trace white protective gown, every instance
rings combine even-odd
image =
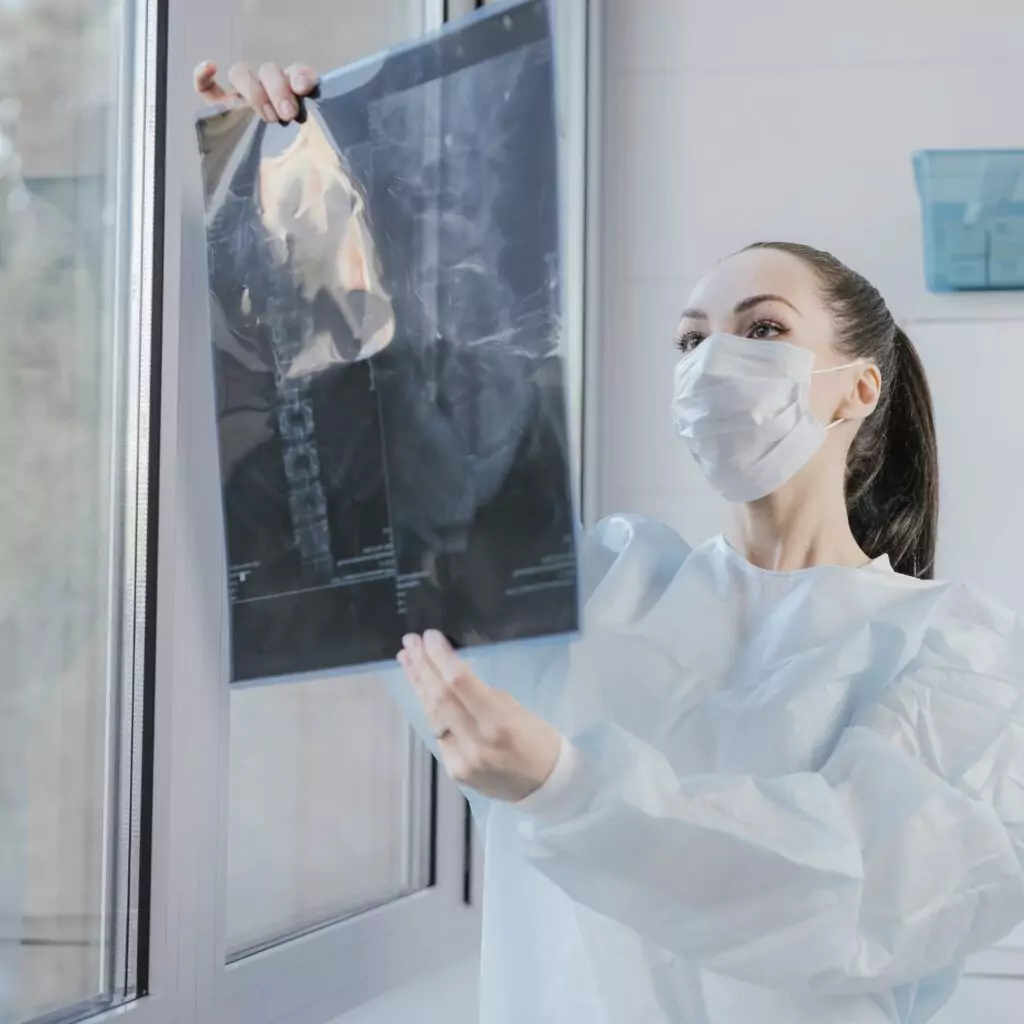
[[[649,521],[619,516],[604,521],[584,541],[585,639],[567,647],[511,647],[471,659],[481,675],[560,727],[570,741],[550,782],[519,806],[470,797],[486,849],[481,1024],[923,1024],[948,1000],[966,957],[1005,936],[1024,916],[1024,633],[1016,617],[965,586],[917,581],[895,573],[884,558],[864,568],[821,567],[782,573],[755,568],[719,538],[691,551],[672,530]],[[420,732],[428,732],[410,692],[396,678],[392,684]]]

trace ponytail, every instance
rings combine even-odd
[[[933,578],[938,516],[938,461],[931,398],[924,370],[914,346],[897,324],[877,288],[830,253],[805,245],[783,242],[760,242],[747,248],[779,250],[799,259],[814,272],[835,325],[837,350],[849,357],[868,360],[880,369],[883,389],[876,409],[862,424],[848,450],[846,473],[846,504],[851,529],[862,550],[872,557],[888,555],[896,571],[923,579]]]
[[[883,380],[883,390],[889,388],[888,400],[876,411],[882,418],[873,430],[864,431],[867,446],[852,445],[848,464],[847,505],[852,532],[864,551],[873,558],[887,553],[895,571],[923,579],[933,578],[939,502],[937,446],[930,390],[919,355],[902,328],[895,328],[892,380]]]

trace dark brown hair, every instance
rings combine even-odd
[[[852,532],[865,553],[874,558],[887,553],[896,571],[923,579],[933,577],[938,515],[938,458],[931,396],[922,363],[911,341],[897,325],[878,289],[829,253],[796,243],[760,242],[747,248],[782,251],[799,259],[816,274],[824,301],[835,320],[837,349],[851,357],[868,359],[878,367],[883,384],[878,408],[863,422],[849,451],[846,478],[846,503]]]

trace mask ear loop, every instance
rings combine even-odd
[[[816,375],[836,372],[847,369],[856,367],[866,363],[870,364],[866,359],[858,359],[848,363],[834,367],[830,367],[818,370],[811,370],[811,376]],[[842,418],[833,421],[823,428],[828,431],[839,425],[848,421]]]
[[[858,359],[858,360],[837,366],[820,369],[811,371],[811,376],[816,375],[837,372],[846,369],[855,367],[868,362],[866,359]]]

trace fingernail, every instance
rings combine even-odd
[[[298,105],[292,100],[288,99],[282,102],[282,106],[283,112],[286,118],[290,120],[295,118],[298,114]]]
[[[411,650],[418,646],[419,642],[419,637],[414,634],[408,634],[403,637],[403,645],[406,649]]]
[[[437,649],[447,647],[447,642],[442,633],[436,630],[429,630],[424,635],[424,640],[427,646]]]
[[[315,85],[316,81],[315,77],[305,72],[300,72],[296,75],[295,84],[299,89],[305,90],[309,90]]]
[[[273,106],[269,102],[262,107],[263,118],[268,122],[277,122],[278,120],[277,114]]]

